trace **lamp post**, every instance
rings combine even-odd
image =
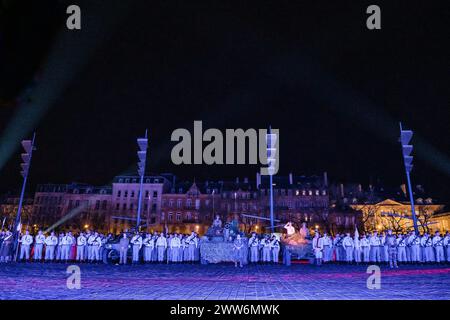
[[[145,172],[146,161],[147,153],[148,141],[147,134],[147,130],[146,130],[144,138],[139,138],[137,139],[137,143],[139,147],[139,151],[137,153],[139,161],[138,164],[138,173],[140,177],[140,181],[138,201],[138,206],[136,226],[137,231],[139,231],[141,220],[142,201],[143,187],[143,183]]]
[[[414,201],[413,193],[411,185],[410,173],[413,167],[412,163],[413,159],[411,155],[413,148],[412,144],[409,144],[412,138],[413,134],[413,130],[404,130],[400,121],[400,141],[402,148],[402,152],[404,163],[405,170],[407,181],[411,208],[412,218],[414,226],[415,234],[418,235],[419,233],[417,222],[417,217],[416,217]]]
[[[14,258],[17,262],[18,248],[19,247],[18,243],[20,235],[21,215],[22,208],[24,195],[29,171],[31,165],[32,155],[35,148],[34,144],[35,142],[35,138],[36,134],[34,132],[32,140],[23,140],[22,145],[26,153],[22,153],[21,156],[23,161],[21,164],[22,169],[21,174],[23,178],[23,182],[20,196],[16,218],[15,223],[15,240],[14,238],[15,254]]]
[[[270,189],[270,224],[272,232],[274,232],[274,210],[273,205],[274,207],[273,200],[273,174],[275,173],[276,157],[276,142],[277,138],[276,134],[271,134],[271,127],[269,127],[268,134],[266,135],[267,155],[267,159],[269,167],[268,168],[270,186],[269,191]]]

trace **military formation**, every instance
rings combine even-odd
[[[385,231],[380,234],[376,231],[370,234],[364,234],[360,237],[357,233],[352,237],[350,233],[342,234],[337,234],[334,238],[325,233],[322,235],[317,231],[313,239],[313,249],[317,265],[333,262],[350,264],[357,263],[376,264],[383,263],[388,264],[392,268],[397,268],[399,263],[407,264],[440,263],[450,263],[450,233],[446,231],[445,235],[441,235],[437,230],[432,237],[428,232],[418,236],[414,232],[395,234],[390,230]]]
[[[20,235],[17,251],[13,252],[13,234],[9,231],[1,231],[0,236],[0,262],[5,263],[12,261],[16,254],[18,262],[62,262],[99,263],[103,261],[106,249],[111,249],[113,244],[116,251],[119,255],[119,264],[162,263],[195,263],[200,261],[200,249],[201,243],[199,235],[195,232],[185,234],[157,232],[151,233],[131,233],[125,232],[116,236],[110,234],[106,235],[88,230],[75,236],[72,232],[58,233],[52,232],[46,235],[40,230],[34,236],[27,231]],[[312,240],[312,247],[316,264],[329,263],[344,264],[378,264],[383,263],[388,264],[392,268],[397,268],[399,263],[407,264],[428,263],[450,263],[450,235],[447,231],[444,236],[437,232],[432,236],[427,233],[418,236],[413,232],[406,234],[394,234],[391,229],[379,234],[376,231],[370,234],[338,234],[334,237],[316,231]],[[232,247],[235,266],[242,266],[248,261],[253,264],[260,263],[266,264],[273,263],[279,263],[281,245],[279,237],[272,235],[259,235],[253,232],[249,238],[238,236],[232,242]]]

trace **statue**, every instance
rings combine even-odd
[[[305,239],[307,235],[307,230],[305,224],[303,224],[301,229],[300,232],[296,232],[292,222],[288,222],[284,227],[286,229],[287,233],[285,236],[282,240],[282,242],[288,245],[300,245],[309,242]]]
[[[224,234],[223,233],[222,222],[219,215],[216,215],[215,219],[214,219],[212,224],[208,229],[205,235],[209,238],[212,238],[212,240],[217,241],[222,241],[225,239],[223,238]]]
[[[216,215],[216,217],[213,222],[212,227],[217,228],[221,228],[222,226],[222,222],[219,216],[220,215]]]

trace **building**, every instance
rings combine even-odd
[[[4,228],[10,230],[14,228],[15,221],[18,210],[18,206],[20,197],[18,196],[7,195],[0,200],[0,230]],[[23,201],[22,208],[21,218],[22,224],[25,228],[33,228],[33,199],[28,196],[25,196]]]

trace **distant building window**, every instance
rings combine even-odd
[[[130,179],[125,179],[125,183],[129,183],[130,181]]]
[[[145,198],[148,198],[149,196],[149,192],[147,189],[145,192]]]
[[[157,191],[153,191],[153,198],[157,198],[158,196],[158,192]]]
[[[190,208],[191,208],[192,204],[192,200],[191,199],[187,199],[186,204],[187,207]]]
[[[135,192],[133,191],[131,191],[131,197],[134,198],[135,194]]]
[[[181,208],[182,206],[182,201],[183,200],[179,199],[177,201],[177,208]]]
[[[173,214],[171,213],[169,213],[168,216],[168,221],[171,222],[173,218]]]
[[[169,207],[173,207],[174,206],[174,202],[173,199],[170,199],[169,202]]]
[[[119,183],[123,183],[123,179],[121,177],[119,180]]]
[[[176,221],[179,222],[181,221],[181,213],[177,213],[176,216]]]
[[[124,210],[126,210],[127,206],[126,203],[123,203],[122,208]]]
[[[124,197],[128,197],[128,191],[125,191],[124,193]]]
[[[120,197],[121,195],[121,190],[118,190],[117,193],[117,197]]]

